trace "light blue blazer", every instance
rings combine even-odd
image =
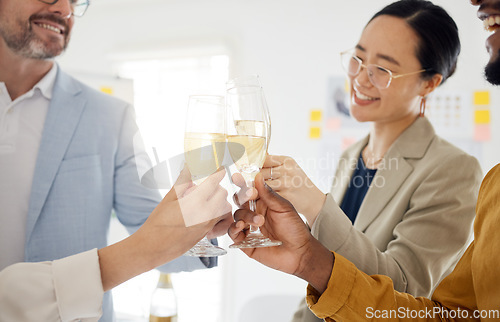
[[[90,88],[63,72],[59,68],[42,136],[35,168],[26,227],[25,261],[29,262],[53,260],[95,248],[101,248],[107,245],[107,234],[113,209],[120,222],[132,233],[142,224],[161,199],[159,192],[142,186],[138,177],[135,158],[148,158],[146,153],[134,151],[133,138],[138,129],[135,121],[133,107],[122,101]],[[161,271],[189,271],[207,267],[197,258],[181,257],[161,267]],[[105,296],[102,321],[112,321],[112,303],[109,291]],[[74,278],[78,278],[77,271]]]

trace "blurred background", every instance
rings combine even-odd
[[[331,0],[94,0],[83,18],[77,18],[69,48],[58,60],[63,69],[98,89],[134,103],[139,125],[147,147],[155,147],[161,161],[183,152],[184,123],[188,97],[192,94],[224,94],[225,82],[230,78],[258,73],[265,92],[272,119],[272,138],[268,153],[288,155],[295,158],[321,190],[328,192],[338,155],[346,146],[367,134],[369,125],[354,122],[342,107],[348,105],[345,89],[346,80],[339,59],[339,53],[355,45],[366,23],[373,14],[392,1],[372,0],[338,1]],[[173,274],[173,283],[178,298],[179,322],[205,321],[210,322],[287,321],[305,293],[306,284],[299,279],[268,269],[249,259],[238,250],[228,250],[228,254],[219,258],[219,267],[198,272]],[[489,106],[500,106],[499,91],[484,81],[482,71],[488,59],[484,44],[487,34],[476,17],[476,11],[467,0],[434,0],[436,4],[443,6],[455,20],[460,30],[462,49],[456,73],[430,98],[427,113],[439,134],[478,158],[485,172],[500,159],[500,109]],[[115,306],[119,321],[147,321],[151,294],[158,279],[158,272],[150,271],[124,284],[115,290]],[[114,241],[126,236],[119,224],[113,222],[109,241]],[[219,242],[226,248],[230,241],[224,236]]]

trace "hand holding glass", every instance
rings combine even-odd
[[[189,97],[184,143],[185,158],[194,183],[197,185],[201,184],[208,176],[216,171],[221,167],[224,158],[225,142],[225,126],[224,122],[225,110],[225,101],[223,96],[207,95],[194,95]],[[227,251],[212,244],[206,236],[184,255],[190,256],[203,257],[211,257],[223,255],[227,253]]]
[[[259,86],[236,86],[227,90],[227,112],[226,129],[229,151],[237,168],[244,178],[248,187],[253,187],[255,177],[260,170],[265,160],[268,141],[269,117],[263,94],[263,89]],[[281,245],[281,241],[274,241],[266,237],[261,233],[259,228],[251,226],[249,233],[243,241],[229,246],[231,248],[247,248],[276,246]],[[242,145],[246,148],[243,156],[237,155],[231,150],[231,143],[237,143]],[[249,203],[250,210],[255,211],[255,201],[251,200]]]

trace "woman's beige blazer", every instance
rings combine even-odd
[[[347,258],[366,274],[382,274],[391,277],[396,290],[418,296],[429,296],[440,281],[451,272],[471,239],[476,200],[482,176],[480,165],[476,159],[436,135],[432,126],[426,118],[419,118],[404,131],[392,145],[382,160],[353,225],[339,207],[347,189],[361,151],[367,145],[368,137],[354,144],[342,154],[331,190],[320,213],[311,229],[312,233],[323,245]],[[294,322],[319,321],[302,302],[293,319]]]

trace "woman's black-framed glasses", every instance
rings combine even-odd
[[[90,3],[90,0],[70,0],[70,2],[72,9],[72,14],[77,17],[82,17],[85,13]],[[47,4],[52,5],[58,2],[60,0],[39,0],[39,1]]]
[[[360,58],[356,56],[352,50],[340,52],[342,65],[348,75],[353,77],[358,75],[364,67],[367,71],[368,77],[370,81],[373,85],[379,89],[385,89],[389,87],[393,79],[416,74],[421,73],[427,71],[427,69],[423,69],[413,72],[402,74],[394,75],[392,71],[378,65],[372,64],[365,65]]]

